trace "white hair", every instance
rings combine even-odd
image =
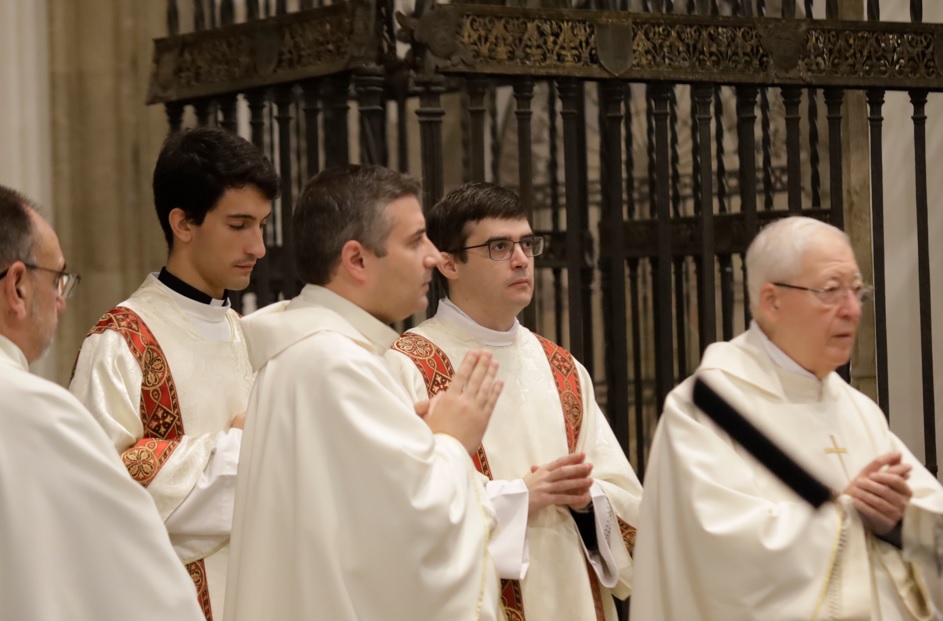
[[[803,257],[810,244],[825,233],[839,236],[850,248],[850,240],[844,232],[831,225],[810,217],[792,216],[775,221],[763,228],[752,241],[746,253],[747,282],[751,313],[756,317],[758,306],[760,289],[764,283],[788,281],[801,273],[803,266]]]

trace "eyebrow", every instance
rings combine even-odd
[[[234,219],[247,220],[254,221],[258,219],[256,216],[249,214],[230,214],[225,217],[228,219]],[[264,220],[271,216],[271,211],[267,215],[262,218]]]
[[[497,241],[515,241],[512,237],[508,236],[494,236],[487,239],[482,243],[489,243]],[[531,232],[520,237],[518,241],[532,237],[536,236],[535,232]]]

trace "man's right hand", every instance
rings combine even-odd
[[[463,360],[448,389],[433,398],[424,413],[417,407],[417,412],[423,417],[433,433],[443,433],[456,438],[470,454],[474,453],[480,445],[498,397],[503,387],[503,382],[495,380],[499,363],[492,361],[492,354],[487,351],[469,351]]]
[[[244,429],[245,422],[246,416],[246,412],[241,412],[232,418],[230,427],[236,429]]]
[[[553,505],[568,506],[577,510],[584,509],[591,501],[590,488],[592,481],[589,476],[593,468],[592,464],[585,463],[585,453],[572,453],[559,458],[547,464],[532,467],[531,472],[523,477],[529,492],[529,513],[533,513],[547,506]]]

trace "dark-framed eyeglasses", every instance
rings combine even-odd
[[[831,286],[821,289],[795,285],[779,282],[772,282],[774,286],[809,292],[813,294],[824,304],[828,306],[836,306],[841,304],[846,298],[850,291],[859,302],[863,303],[870,300],[874,290],[873,286],[859,283],[854,285]]]
[[[493,239],[485,243],[446,251],[451,253],[478,248],[487,247],[490,259],[497,261],[509,260],[513,254],[515,245],[519,245],[526,257],[535,257],[540,255],[544,250],[546,245],[546,241],[544,237],[539,235],[531,235],[523,237],[517,241],[509,239]]]
[[[29,263],[23,262],[24,266],[29,269],[50,272],[56,275],[56,284],[58,295],[64,299],[70,298],[81,278],[80,274],[43,267]],[[5,278],[10,269],[9,267],[0,273],[0,280]]]

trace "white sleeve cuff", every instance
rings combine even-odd
[[[594,482],[591,486],[590,490],[595,517],[598,551],[591,551],[586,548],[585,543],[581,540],[585,554],[597,575],[601,585],[607,588],[612,588],[619,582],[619,565],[616,560],[614,547],[622,544],[621,532],[615,521],[611,505],[601,486]]]
[[[201,558],[210,553],[225,541],[231,530],[237,468],[241,444],[242,429],[230,429],[216,434],[214,451],[200,478],[189,494],[166,519],[165,523],[173,544],[181,559]]]
[[[495,509],[498,527],[489,544],[489,552],[495,564],[498,574],[501,578],[519,580],[525,577],[529,564],[529,552],[526,538],[528,514],[529,492],[522,478],[508,481],[504,480],[488,481],[485,486],[487,494]]]

